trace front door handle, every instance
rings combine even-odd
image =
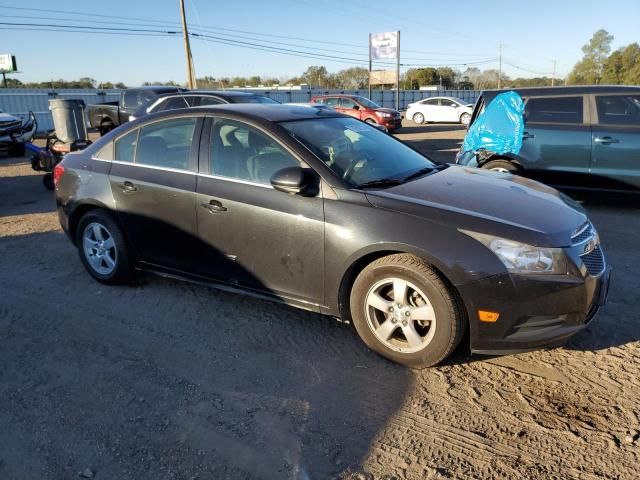
[[[211,214],[226,212],[227,208],[220,202],[216,200],[211,200],[207,203],[203,202],[202,204],[201,202],[201,207],[207,209]]]
[[[137,189],[133,183],[129,181],[125,181],[125,182],[117,184],[117,186],[121,189],[123,193],[127,193],[136,191]]]
[[[535,138],[535,134],[531,134],[528,132],[523,132],[523,140],[530,139],[531,139]]]
[[[615,143],[619,143],[619,140],[608,136],[603,136],[605,137],[598,137],[594,138],[594,142],[597,143],[604,144],[602,145],[607,145]]]

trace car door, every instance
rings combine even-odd
[[[441,121],[451,123],[457,123],[459,120],[459,107],[458,103],[448,99],[442,98],[440,102]]]
[[[346,97],[340,97],[340,112],[358,119],[361,119],[361,108],[353,99]]]
[[[304,165],[293,153],[265,130],[243,122],[220,117],[211,119],[205,129],[200,151],[200,172],[198,176],[196,198],[199,235],[208,250],[203,258],[202,273],[252,289],[313,304],[321,303],[323,294],[324,236],[323,200],[321,195],[313,196],[291,195],[273,189],[268,179],[277,171],[288,166]]]
[[[197,144],[203,116],[183,116],[175,118],[150,122],[116,139],[114,149],[114,159],[110,172],[110,182],[119,217],[138,256],[143,261],[179,270],[189,271],[198,260],[198,247],[195,200],[197,153]]]
[[[610,94],[594,95],[592,104],[595,115],[592,131],[592,152],[591,173],[593,177],[593,186],[619,190],[640,189],[640,94]]]
[[[439,99],[435,98],[431,98],[433,99],[428,99],[421,102],[419,110],[425,117],[425,121],[430,122],[436,122],[441,121],[437,118],[439,118]]]
[[[589,104],[583,95],[531,97],[525,99],[524,129],[522,146],[518,157],[526,173],[553,185],[578,187],[583,186],[588,182],[588,175],[591,156],[591,127],[588,121]]]

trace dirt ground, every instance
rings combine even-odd
[[[640,225],[640,203],[626,199],[618,201],[587,200],[586,205],[600,233],[615,274],[608,303],[591,325],[563,348],[499,358],[471,357],[464,345],[442,367],[413,371],[393,364],[366,350],[349,325],[293,308],[144,274],[134,287],[105,287],[93,281],[83,269],[76,252],[59,228],[51,194],[42,187],[40,176],[30,169],[27,159],[0,158],[0,479],[329,479],[528,478],[637,479],[640,460],[640,295],[638,232]],[[465,131],[447,126],[425,126],[402,129],[397,135],[438,159],[450,159]]]

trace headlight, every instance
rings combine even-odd
[[[558,248],[539,247],[530,245],[507,239],[465,230],[459,230],[463,233],[470,236],[484,245],[492,251],[501,261],[505,266],[509,272],[524,274],[567,274],[567,269],[566,258],[562,249]]]
[[[380,114],[382,117],[387,118],[392,117],[392,114],[388,113],[380,113]]]

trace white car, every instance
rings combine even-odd
[[[421,124],[429,122],[460,123],[464,125],[468,125],[473,111],[473,105],[458,98],[454,97],[430,97],[415,103],[409,103],[405,117],[417,124]]]

